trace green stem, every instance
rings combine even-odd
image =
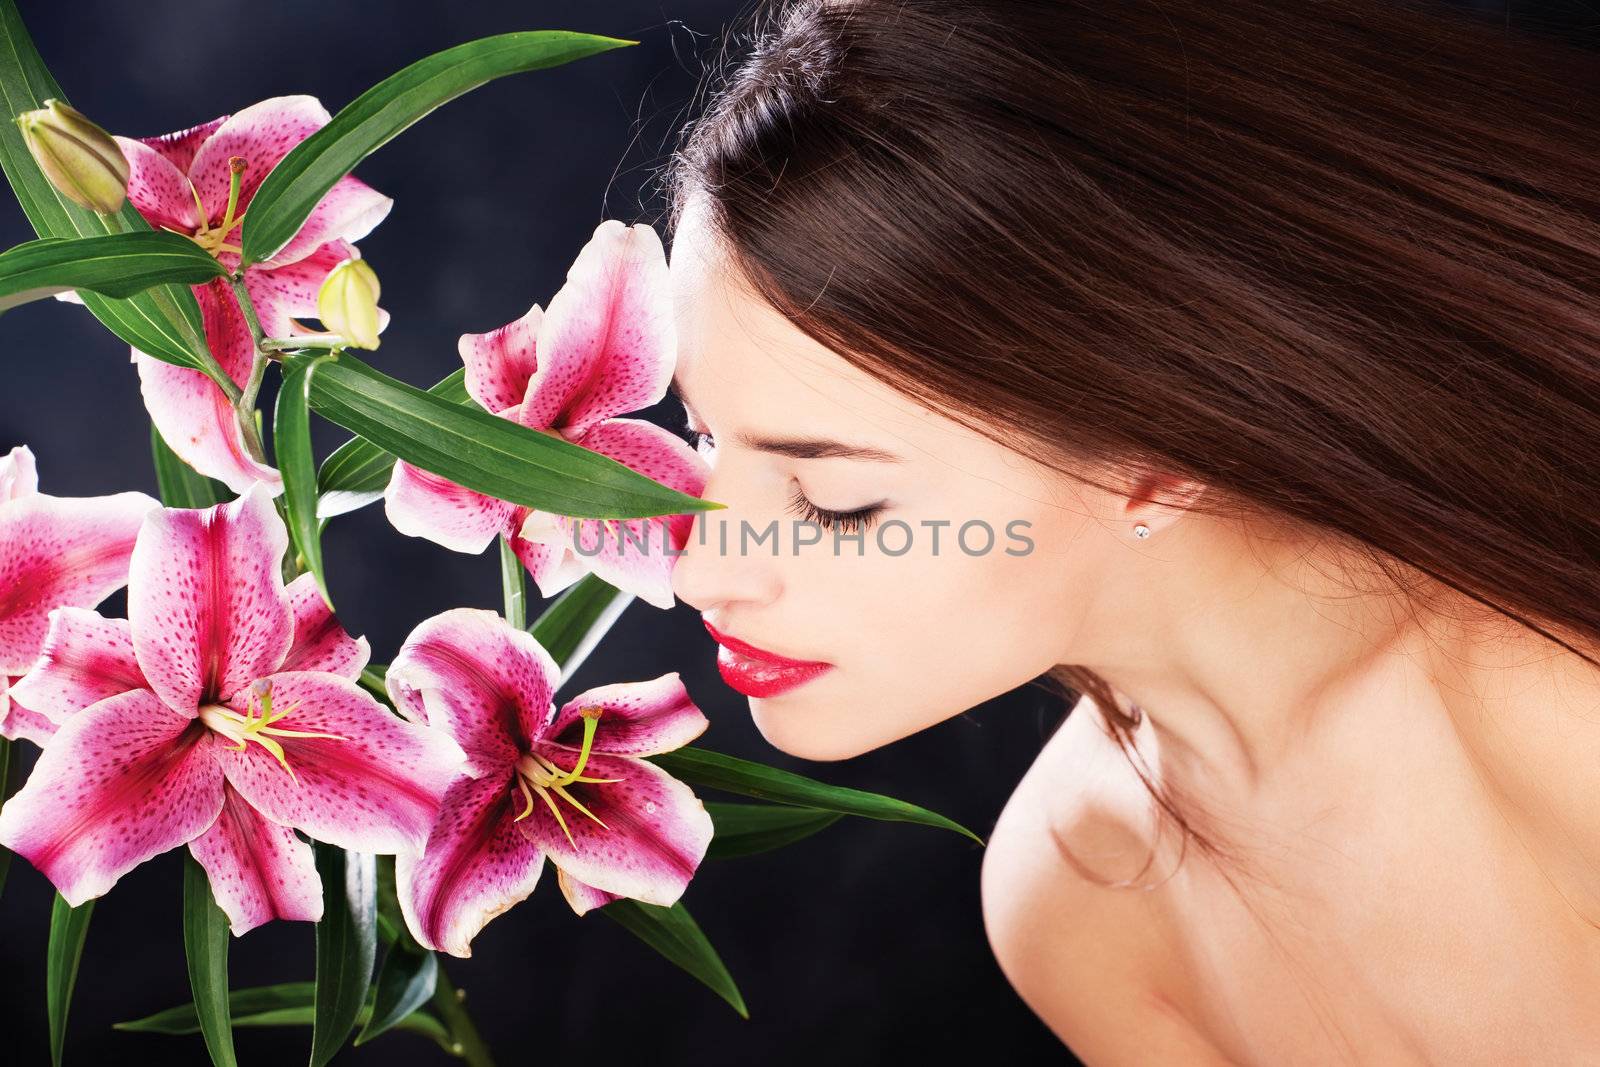
[[[350,344],[343,336],[329,335],[325,336],[280,339],[265,339],[259,342],[258,347],[263,351],[269,353],[309,350],[318,350],[339,351]]]
[[[231,397],[247,449],[256,461],[265,464],[267,460],[256,422],[256,402],[269,360],[264,347],[264,336],[241,272],[228,278],[253,340],[253,359],[250,375],[242,392]]]
[[[464,1006],[464,991],[458,991],[450,981],[441,962],[437,972],[436,987],[431,1002],[438,1016],[450,1033],[457,1047],[457,1053],[472,1067],[494,1067],[493,1057],[477,1030]]]

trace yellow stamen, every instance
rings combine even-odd
[[[605,823],[564,788],[572,783],[603,784],[619,782],[624,778],[609,779],[585,776],[581,773],[593,751],[592,746],[602,706],[589,706],[581,709],[580,714],[584,720],[584,736],[577,761],[570,770],[564,770],[543,754],[529,751],[516,763],[514,781],[526,801],[523,811],[513,819],[520,822],[529,816],[534,809],[533,794],[537,793],[544,801],[575,849],[576,843],[552,793],[564,800],[575,809],[605,829],[610,830]]]
[[[259,744],[271,754],[297,783],[296,776],[277,737],[312,738],[348,741],[343,735],[284,729],[273,726],[301,705],[299,700],[276,712],[272,709],[271,682],[262,679],[252,687],[253,694],[259,701],[261,713],[255,715],[255,704],[248,703],[243,714],[221,705],[207,705],[199,708],[199,718],[216,733],[234,742],[229,749],[244,752],[251,741]]]

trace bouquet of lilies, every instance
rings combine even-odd
[[[181,923],[193,1001],[121,1027],[201,1036],[214,1064],[235,1064],[234,1023],[311,1025],[311,1064],[391,1030],[423,1034],[474,1065],[492,1062],[436,953],[465,957],[488,922],[531,895],[548,860],[571,910],[607,914],[748,1015],[735,983],[680,900],[704,858],[746,855],[792,843],[848,814],[965,830],[935,813],[891,798],[838,787],[693,746],[708,724],[677,674],[596,686],[559,703],[555,693],[633,598],[671,608],[670,569],[705,501],[705,462],[679,435],[628,415],[662,399],[676,359],[663,246],[648,224],[601,223],[548,303],[491,332],[461,336],[459,371],[425,391],[388,377],[352,353],[377,349],[389,322],[376,273],[355,245],[386,217],[392,202],[351,173],[360,161],[434,108],[494,78],[577,60],[634,42],[570,32],[518,32],[466,43],[411,64],[331,116],[314,97],[282,96],[162,137],[113,137],[65,103],[9,0],[0,0],[0,92],[15,123],[0,125],[0,164],[39,238],[0,254],[0,309],[50,295],[80,303],[130,346],[148,416],[159,501],[140,492],[71,499],[40,493],[34,453],[19,443],[0,459],[0,842],[56,886],[46,976],[53,1057],[63,1060],[68,1005],[94,902],[134,867],[186,846]],[[330,519],[380,500],[394,529],[464,554],[499,546],[504,613],[462,607],[419,621],[385,667],[335,616],[319,544]],[[316,923],[314,982],[231,990],[228,940],[277,920]],[[354,435],[318,465],[309,442],[312,411]],[[282,376],[269,439],[256,400],[274,366]],[[105,617],[95,607],[125,586],[127,618]],[[761,803],[702,801],[694,786],[760,799]],[[527,619],[527,577],[549,605]],[[14,747],[41,748],[25,780]]]

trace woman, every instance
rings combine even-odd
[[[1026,1001],[1087,1064],[1600,1064],[1600,318],[1599,65],[1590,55],[1434,4],[1387,1],[800,0],[774,13],[673,158],[672,266],[681,329],[677,389],[713,474],[704,494],[729,508],[701,516],[673,583],[722,643],[719,662],[772,745],[806,759],[839,760],[888,743],[1043,675],[1076,701],[1001,815],[984,863],[985,922],[1000,965]]]

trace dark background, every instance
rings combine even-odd
[[[494,83],[436,111],[363,164],[357,174],[396,201],[393,212],[360,246],[379,273],[393,322],[372,362],[400,379],[427,386],[459,366],[456,337],[501,326],[555,293],[571,260],[601,218],[659,222],[658,169],[729,24],[749,8],[747,0],[644,0],[420,3],[193,0],[19,0],[40,49],[72,102],[114,133],[140,137],[181,129],[274,95],[312,93],[334,112],[376,81],[423,55],[476,37],[518,29],[575,29],[640,40],[639,46]],[[548,870],[530,900],[485,928],[469,961],[443,957],[499,1063],[804,1064],[952,1063],[978,1056],[1017,1063],[1075,1063],[1006,985],[986,946],[977,889],[982,849],[952,833],[849,818],[799,845],[753,858],[706,862],[684,898],[739,983],[752,1013],[749,1022],[601,915],[573,917]],[[710,638],[686,606],[665,612],[636,601],[557,698],[603,682],[648,679],[676,669],[712,723],[702,745],[928,805],[985,835],[1062,709],[1027,686],[921,734],[844,764],[803,764],[765,746],[749,720],[745,699],[720,682]],[[42,491],[63,496],[156,490],[136,374],[125,347],[80,308],[45,300],[0,317],[0,452],[24,442],[37,454]],[[72,1009],[66,1055],[80,1065],[133,1056],[174,1064],[206,1063],[201,1039],[117,1033],[110,1026],[190,999],[179,926],[179,852],[140,866],[96,906]],[[374,660],[386,663],[416,622],[453,606],[501,607],[496,554],[463,556],[394,532],[376,504],[331,523],[324,540],[331,583],[346,627],[371,639]],[[48,1063],[42,976],[52,887],[23,861],[15,862],[0,907],[0,1022],[10,1063]],[[231,943],[235,987],[312,977],[312,926],[279,921]],[[1596,42],[1600,15],[1590,3],[1514,3],[1512,25]],[[235,1039],[244,1065],[304,1062],[309,1030],[239,1030]],[[400,1032],[338,1057],[341,1064],[456,1063],[425,1039]],[[0,246],[34,236],[10,196],[0,196]],[[313,420],[320,456],[345,439],[344,430]],[[675,428],[682,414],[669,399],[648,415]],[[1500,16],[1504,2],[1463,2]],[[122,614],[120,593],[102,610]]]

